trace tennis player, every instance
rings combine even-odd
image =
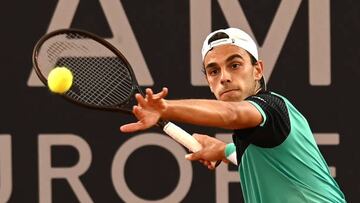
[[[134,107],[133,111],[139,122],[123,125],[120,129],[124,132],[131,132],[145,129],[154,125],[160,119],[183,122],[197,125],[217,127],[234,130],[233,137],[233,143],[226,143],[206,135],[194,134],[195,138],[202,144],[203,150],[187,155],[188,160],[198,160],[209,168],[213,169],[209,161],[228,160],[238,165],[243,195],[245,202],[254,203],[285,202],[298,203],[303,202],[330,203],[346,202],[344,195],[335,181],[330,174],[328,166],[317,146],[307,120],[286,98],[276,93],[266,90],[265,80],[263,76],[264,64],[259,58],[256,44],[248,34],[237,28],[229,28],[215,31],[209,34],[204,42],[202,50],[203,69],[211,91],[216,96],[217,100],[188,99],[184,100],[165,100],[168,91],[165,87],[160,93],[154,94],[151,89],[147,89],[145,99],[140,94],[136,95],[138,105]]]

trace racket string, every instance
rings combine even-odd
[[[120,89],[120,94],[116,94],[119,92],[115,91],[118,85],[122,84],[122,82],[126,79],[126,73],[118,69],[117,70],[109,72],[107,76],[107,80],[110,80],[105,82],[101,88],[92,88],[97,91],[92,94],[88,96],[90,100],[87,102],[94,103],[101,105],[104,100],[108,99],[112,101],[116,101],[115,99],[111,100],[111,97],[116,98],[118,97],[113,97],[113,95],[109,95],[113,92],[114,92],[115,96],[119,96],[125,100],[128,96],[129,94]],[[130,88],[132,87],[128,83],[124,83],[126,85]],[[117,82],[117,85],[113,87],[113,82]],[[117,78],[123,78],[119,81],[116,81],[119,79]],[[97,99],[100,98],[100,100]]]
[[[117,90],[116,87],[110,88],[113,82],[117,81],[117,77],[122,79],[117,84],[122,84],[125,79],[129,79],[125,76],[130,75],[123,72],[124,70],[128,71],[127,70],[124,64],[118,58],[114,57],[109,57],[108,60],[95,60],[95,63],[101,63],[99,64],[84,64],[88,67],[94,67],[101,68],[106,67],[108,68],[104,70],[111,70],[104,73],[107,75],[101,74],[102,78],[96,78],[100,74],[87,74],[88,77],[95,76],[95,80],[99,81],[103,81],[104,78],[111,81],[111,83],[107,84],[106,81],[102,83],[97,83],[91,86],[88,85],[84,86],[89,88],[91,95],[88,95],[88,98],[85,97],[85,102],[91,103],[95,103],[98,105],[102,104],[107,105],[108,102],[103,102],[104,100],[107,101],[108,99],[113,102],[117,102],[116,98],[121,97],[123,101],[129,96],[129,92],[126,92],[122,89],[118,89],[121,91],[119,92],[113,90]],[[124,83],[127,87],[127,89],[131,88],[131,79]],[[116,68],[120,65],[122,69],[117,68],[114,73],[114,69],[109,67],[114,67],[114,64]],[[102,96],[103,92],[108,92],[107,96]],[[116,94],[115,96],[111,95],[112,91]],[[123,70],[118,76],[117,72],[121,72],[119,71]],[[90,60],[85,60],[86,63],[90,62]],[[99,97],[102,98],[100,101],[97,100]]]
[[[77,34],[68,34],[64,35],[59,35],[47,43],[45,47],[46,52],[47,68],[51,69],[57,66],[64,66],[70,69],[73,73],[74,77],[73,86],[70,91],[67,92],[67,96],[83,103],[100,106],[113,106],[128,100],[133,91],[133,79],[126,65],[121,58],[117,57],[114,53],[110,52],[108,48],[96,41]]]
[[[81,98],[83,102],[92,104],[103,105],[108,105],[113,103],[117,103],[119,96],[123,101],[128,97],[130,93],[126,92],[122,89],[116,89],[117,86],[113,87],[111,85],[115,82],[119,85],[125,85],[128,89],[131,88],[131,81],[126,77],[128,75],[119,69],[115,70],[110,68],[108,71],[100,75],[93,72],[87,71],[81,74],[76,74],[82,77],[74,81],[78,82],[74,84],[81,82],[86,82],[80,86],[84,87],[83,91],[86,91],[85,97]],[[102,66],[106,67],[110,67],[111,64],[96,64],[100,61],[95,59],[95,64],[89,63],[88,59],[85,65],[88,69],[92,67],[96,67],[98,68]],[[95,83],[91,81],[99,81]],[[114,92],[114,95],[110,94],[110,93]],[[116,81],[119,79],[120,77],[120,81]],[[110,100],[110,104],[108,101],[106,100]],[[108,59],[104,61],[109,61]],[[125,81],[127,79],[129,80]],[[101,100],[98,99],[101,98]]]

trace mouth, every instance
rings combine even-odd
[[[223,95],[234,91],[238,91],[240,89],[227,89],[229,90],[225,90],[221,92],[220,93],[220,97],[223,96]]]

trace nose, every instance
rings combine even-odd
[[[224,84],[226,83],[230,83],[231,81],[231,74],[227,71],[222,71],[221,74],[221,82],[220,80],[221,84],[225,85]]]

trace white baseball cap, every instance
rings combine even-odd
[[[221,45],[228,44],[232,44],[244,49],[245,50],[249,52],[257,61],[258,59],[258,52],[256,43],[254,41],[248,34],[241,30],[237,28],[226,28],[228,29],[223,29],[217,30],[209,34],[206,38],[203,44],[202,51],[202,61],[204,61],[204,59],[207,53],[214,47]],[[209,43],[209,39],[218,33],[224,33],[229,36],[227,37],[229,38],[224,38],[213,41]]]

